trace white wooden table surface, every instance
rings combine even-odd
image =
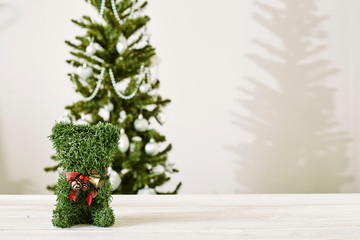
[[[66,229],[52,227],[51,220],[52,211],[55,201],[55,196],[41,195],[0,195],[0,239],[46,239],[50,240],[61,239],[117,239],[121,240],[138,239],[150,239],[154,240],[163,239],[169,240],[176,239],[204,239],[208,240],[215,239],[314,239],[318,240],[329,239],[360,240],[360,194],[327,194],[325,195],[206,195],[146,196],[122,195],[114,196],[112,204],[116,217],[116,222],[114,226],[109,228],[101,228],[88,225],[79,225]]]

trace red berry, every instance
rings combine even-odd
[[[83,180],[84,177],[82,175],[78,177],[80,178],[79,179]]]
[[[85,176],[84,179],[84,181],[88,181],[89,179],[89,177]]]

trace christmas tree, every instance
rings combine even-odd
[[[72,49],[72,58],[66,61],[75,68],[75,72],[68,75],[76,90],[82,96],[81,100],[66,107],[67,113],[60,121],[72,122],[76,124],[89,124],[93,125],[99,122],[107,122],[119,126],[120,132],[119,146],[114,158],[110,174],[114,194],[163,194],[155,188],[170,180],[169,175],[178,171],[167,159],[167,154],[172,148],[171,144],[160,147],[166,143],[166,138],[153,128],[154,124],[162,125],[165,119],[163,108],[171,101],[158,95],[159,82],[157,74],[159,59],[155,54],[155,50],[150,44],[146,26],[150,18],[142,13],[148,1],[132,0],[84,0],[97,9],[99,15],[96,19],[89,16],[84,16],[79,20],[71,21],[85,30],[85,34],[76,37],[76,41],[65,41]],[[58,163],[56,166],[45,168],[45,171],[55,171],[62,167]],[[175,189],[167,194],[176,194],[181,184],[180,182]],[[56,185],[48,185],[49,190],[56,191]],[[52,156],[52,160],[58,161],[56,156]]]

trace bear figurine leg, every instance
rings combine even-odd
[[[53,215],[52,222],[54,226],[64,228],[70,227],[76,224],[75,219],[76,219],[76,215],[74,213],[70,213],[70,212],[63,208],[57,208],[53,211]]]
[[[52,222],[54,226],[63,228],[70,227],[76,224],[77,224],[76,220],[79,213],[79,210],[73,206],[72,202],[69,199],[68,193],[69,191],[69,184],[66,180],[65,176],[62,174],[60,174],[57,186],[58,195],[57,198],[57,204],[55,210],[53,211],[53,215]]]
[[[111,190],[111,185],[109,181],[106,181],[104,187],[100,188],[98,193],[94,200],[97,203],[93,210],[92,215],[93,224],[96,226],[103,227],[108,227],[114,224],[115,220],[114,214],[112,209],[110,208],[109,204],[109,200],[108,200],[111,194],[112,188]]]
[[[99,205],[99,207],[95,209],[92,215],[93,223],[95,226],[102,227],[108,227],[113,225],[115,221],[115,219],[113,211],[109,206],[101,207]]]

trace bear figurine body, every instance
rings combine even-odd
[[[60,122],[55,124],[49,137],[52,142],[58,158],[60,166],[64,172],[60,172],[56,191],[57,197],[57,203],[53,215],[52,222],[54,226],[65,228],[78,224],[86,223],[102,227],[107,227],[113,225],[115,220],[113,211],[109,205],[112,190],[107,173],[107,169],[111,164],[113,160],[112,156],[115,152],[118,144],[119,136],[119,132],[118,128],[108,123],[99,123],[96,125],[75,125],[71,123]]]

